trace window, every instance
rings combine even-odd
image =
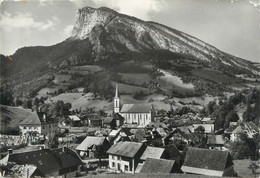
[[[26,125],[25,127],[24,125],[24,129],[27,129]]]
[[[118,160],[121,160],[121,158],[122,157],[118,156]]]
[[[121,170],[121,166],[119,162],[118,165],[118,170]]]
[[[38,127],[34,127],[34,130],[38,129],[36,128]]]
[[[112,162],[112,167],[115,167],[115,162]]]
[[[42,128],[45,129],[44,125]]]
[[[128,169],[128,165],[125,165],[125,171],[130,171]]]
[[[112,159],[115,160],[115,156],[113,155],[112,154]]]
[[[32,129],[32,127],[29,127],[29,129]]]

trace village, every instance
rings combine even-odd
[[[170,112],[166,113],[158,111],[151,103],[126,104],[121,100],[119,92],[120,88],[116,84],[114,100],[114,109],[111,114],[97,113],[85,114],[79,113],[69,114],[65,115],[63,120],[56,121],[49,115],[41,111],[35,110],[25,119],[19,123],[20,135],[8,135],[2,134],[0,138],[1,144],[0,162],[1,168],[1,176],[18,176],[32,177],[36,176],[49,177],[79,177],[99,175],[120,175],[124,174],[139,175],[149,175],[153,174],[158,175],[177,175],[185,177],[195,175],[219,177],[231,177],[244,176],[239,174],[233,159],[242,158],[242,152],[234,153],[234,143],[242,143],[259,136],[259,127],[255,125],[252,121],[247,122],[243,121],[230,122],[227,129],[215,129],[215,120],[209,117],[202,117],[198,114],[188,113],[181,116],[175,115]],[[250,157],[250,162],[248,161],[245,169],[247,169],[257,176],[258,167],[257,158]],[[256,146],[253,150],[248,150],[249,153],[255,151],[255,155],[260,155]]]

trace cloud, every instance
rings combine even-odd
[[[134,16],[143,20],[151,20],[152,13],[155,12],[159,12],[163,10],[166,6],[166,5],[165,1],[161,0],[97,0],[93,1],[89,0],[87,4],[86,1],[78,0],[71,0],[77,8],[81,8],[85,6],[85,5],[99,7],[103,6],[111,8],[121,13],[126,14],[132,16]]]
[[[24,29],[28,30],[33,29],[41,30],[42,31],[50,29],[54,29],[55,24],[59,22],[59,20],[57,17],[53,17],[52,19],[47,20],[44,22],[39,22],[35,21],[31,14],[27,12],[24,13],[20,12],[14,15],[9,14],[11,13],[5,12],[2,15],[1,13],[0,24],[0,28],[6,31],[10,31],[14,29]]]

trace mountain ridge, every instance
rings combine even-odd
[[[30,83],[33,81],[39,81],[39,78],[44,79],[44,83],[48,83],[52,75],[62,69],[77,65],[100,65],[109,70],[116,72],[121,67],[127,68],[127,66],[134,63],[145,69],[148,65],[154,68],[165,68],[178,71],[180,75],[187,73],[184,75],[193,75],[190,71],[204,67],[220,71],[235,78],[235,74],[245,74],[248,76],[259,76],[259,68],[256,67],[253,62],[225,53],[210,45],[190,35],[158,23],[149,21],[144,21],[137,18],[119,13],[111,9],[104,7],[99,8],[85,7],[78,10],[77,17],[72,33],[71,37],[60,43],[50,46],[46,46],[24,47],[17,50],[14,54],[10,56],[15,61],[11,61],[5,56],[1,55],[1,79],[9,89],[14,90],[23,89],[25,83]]]

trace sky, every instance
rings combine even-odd
[[[111,8],[119,12],[139,18],[143,20],[159,22],[160,23],[189,34],[210,44],[227,53],[256,62],[260,62],[260,0],[166,0],[86,0],[82,1],[78,0],[59,0],[54,1],[46,0],[29,0],[19,1],[2,1],[0,8],[0,54],[11,55],[18,49],[25,46],[46,46],[55,44],[61,42],[70,36],[76,17],[77,10],[85,6],[90,6],[96,8],[103,6]]]

